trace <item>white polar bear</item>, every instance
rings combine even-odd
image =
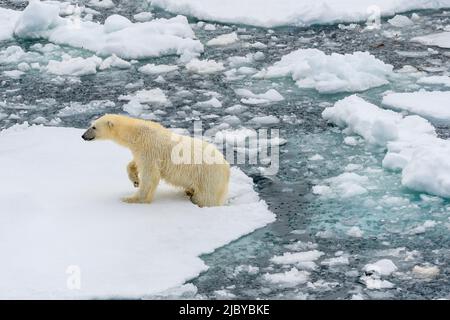
[[[126,116],[109,114],[101,117],[95,121],[89,129],[81,136],[85,140],[106,139],[114,141],[119,144],[130,149],[134,158],[127,166],[128,175],[134,186],[140,188],[135,195],[122,199],[129,203],[152,203],[155,191],[161,178],[172,185],[182,187],[194,203],[201,207],[223,205],[227,197],[230,171],[229,165],[220,152],[212,144],[186,136],[182,136],[172,132],[158,123],[132,118]]]

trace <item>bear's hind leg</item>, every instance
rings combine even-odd
[[[138,188],[139,186],[139,181],[138,170],[136,162],[133,160],[128,164],[127,169],[128,176],[131,182],[133,183],[134,187]]]
[[[218,199],[216,195],[208,193],[209,192],[202,192],[196,191],[191,197],[192,202],[200,207],[206,207],[219,206],[221,205],[220,200],[221,199]]]

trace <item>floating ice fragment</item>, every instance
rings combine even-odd
[[[373,263],[365,265],[364,270],[370,272],[370,271],[375,272],[380,275],[383,276],[388,276],[390,275],[398,269],[396,265],[391,261],[393,260],[386,259],[382,259]]]
[[[346,234],[352,237],[361,238],[363,235],[363,231],[358,227],[356,226],[352,226],[346,233]]]
[[[267,273],[263,275],[263,279],[274,284],[279,285],[283,287],[294,287],[300,284],[306,283],[309,278],[310,272],[306,271],[300,271],[294,267],[289,270],[284,272],[276,273],[271,274]]]
[[[388,23],[395,27],[401,28],[413,25],[414,24],[413,21],[406,16],[402,15],[397,15],[392,18],[388,20]]]
[[[193,59],[188,63],[186,64],[186,68],[188,71],[200,74],[206,74],[215,73],[224,70],[224,68],[223,63],[214,61],[215,60],[205,60]]]
[[[414,275],[420,278],[432,278],[438,275],[440,271],[438,267],[433,265],[427,265],[421,266],[417,265],[413,267],[412,271]]]
[[[300,49],[283,56],[281,60],[255,76],[266,78],[276,78],[290,76],[300,88],[311,88],[323,93],[349,92],[362,91],[389,83],[388,78],[393,75],[393,66],[384,63],[376,58],[368,52],[356,52],[352,54],[343,54],[334,53],[328,55],[317,49]]]
[[[207,44],[209,46],[224,46],[232,44],[238,41],[239,39],[236,32],[231,32],[233,33],[225,34],[221,35],[208,41]]]
[[[152,64],[146,64],[138,69],[138,71],[142,73],[151,75],[155,74],[159,74],[166,73],[174,71],[178,69],[178,66],[174,65],[168,65],[162,64],[158,65]]]

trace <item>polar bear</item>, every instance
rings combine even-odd
[[[105,139],[111,140],[131,150],[134,159],[127,166],[128,177],[138,190],[135,195],[122,199],[128,203],[152,203],[155,191],[161,179],[175,186],[182,187],[193,203],[201,207],[218,206],[223,205],[227,197],[230,171],[230,166],[221,153],[213,145],[201,140],[176,134],[156,122],[132,118],[123,115],[107,114],[94,121],[90,128],[81,136],[86,141]]]

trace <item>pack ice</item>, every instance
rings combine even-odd
[[[382,163],[383,167],[394,170],[401,170],[402,175],[401,184],[415,191],[424,192],[443,197],[450,198],[450,165],[448,161],[450,154],[450,142],[437,137],[434,127],[425,119],[416,115],[403,116],[403,114],[381,108],[364,100],[356,95],[352,95],[339,101],[332,107],[326,108],[322,114],[323,118],[341,127],[346,127],[346,133],[361,135],[368,143],[387,147],[387,152]]]
[[[123,16],[115,15],[108,17],[103,25],[98,23],[82,20],[78,17],[72,16],[64,18],[59,16],[60,7],[52,3],[44,3],[32,0],[22,13],[10,10],[5,14],[4,8],[0,13],[0,17],[8,16],[9,20],[0,24],[6,24],[6,31],[2,31],[0,35],[5,39],[14,35],[20,38],[42,38],[54,43],[67,45],[92,51],[101,56],[108,56],[114,54],[123,59],[138,59],[175,54],[187,61],[203,52],[203,46],[196,38],[185,16],[179,16],[169,19],[156,19],[151,21],[139,23],[133,23]],[[9,27],[14,23],[14,28]]]
[[[364,21],[376,14],[387,16],[416,9],[434,9],[450,7],[450,0],[436,0],[432,1],[416,0],[318,0],[314,1],[306,0],[248,0],[244,1],[238,0],[151,0],[150,2],[167,10],[175,13],[193,16],[199,19],[264,27],[290,26],[307,26],[315,24],[326,24],[346,22]]]
[[[386,64],[367,52],[356,52],[352,54],[344,54],[332,53],[330,56],[317,49],[299,49],[284,56],[272,66],[258,73],[255,77],[270,78],[268,79],[290,76],[296,81],[297,87],[315,89],[321,93],[354,92],[362,91],[389,83],[388,78],[393,75],[393,66]]]

